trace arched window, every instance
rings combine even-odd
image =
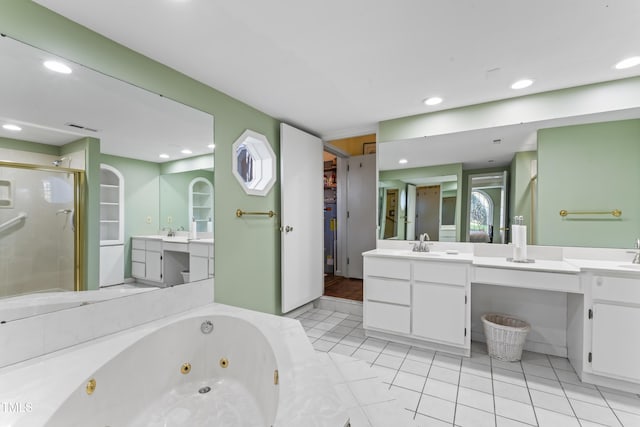
[[[471,233],[485,233],[489,238],[492,234],[494,205],[492,200],[487,193],[481,190],[473,190],[471,193],[470,229]]]

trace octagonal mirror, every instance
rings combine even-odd
[[[267,139],[264,135],[258,133],[247,129],[234,143],[232,149],[232,169],[234,175],[247,194],[264,196],[269,192],[276,180],[276,162],[275,155]]]

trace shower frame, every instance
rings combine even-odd
[[[77,291],[87,290],[86,284],[82,280],[84,270],[85,252],[85,240],[86,234],[84,217],[85,213],[86,191],[86,174],[84,170],[57,166],[48,166],[35,164],[5,161],[0,160],[0,167],[4,167],[28,170],[74,174],[74,210],[75,214],[74,218],[75,222],[74,241],[74,290]]]

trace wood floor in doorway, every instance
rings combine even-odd
[[[326,275],[324,285],[324,295],[334,297],[348,299],[358,301],[363,301],[363,281],[360,279],[354,279],[331,275]]]

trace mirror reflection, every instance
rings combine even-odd
[[[0,321],[7,321],[159,288],[139,285],[132,271],[132,236],[167,236],[166,228],[199,231],[207,244],[213,242],[213,116],[6,37],[0,37],[0,56],[3,66],[0,70],[0,164],[0,295]],[[71,73],[61,74],[45,68],[43,62],[55,60],[68,66]],[[210,277],[208,263],[214,252],[204,248],[205,277]],[[75,287],[89,292],[71,292]]]

